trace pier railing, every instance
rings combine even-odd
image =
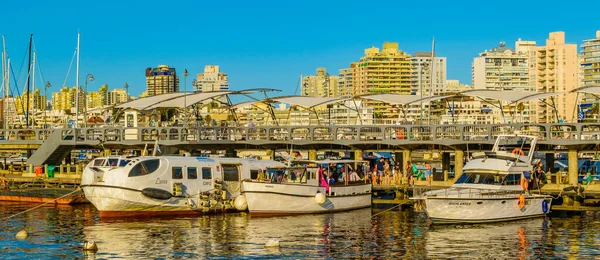
[[[123,142],[152,142],[156,140],[178,142],[245,142],[249,143],[258,142],[262,143],[266,142],[287,143],[293,142],[352,143],[393,141],[399,143],[421,142],[438,143],[438,141],[459,143],[468,142],[492,142],[498,135],[518,133],[537,136],[540,142],[567,144],[572,141],[591,143],[600,141],[600,124],[492,124],[488,125],[346,125],[324,126],[298,126],[216,127],[108,127],[44,129],[0,129],[0,143],[41,143],[49,138],[50,134],[54,131],[61,131],[64,140],[71,138],[77,143],[94,142],[116,143]]]

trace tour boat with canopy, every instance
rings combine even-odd
[[[144,216],[157,215],[192,214],[198,214],[224,211],[236,208],[240,210],[245,210],[246,206],[242,201],[238,201],[239,205],[235,205],[234,199],[240,194],[241,182],[245,179],[256,178],[258,171],[270,167],[284,166],[284,164],[269,160],[259,160],[235,158],[217,158],[174,156],[143,156],[141,157],[99,157],[90,162],[83,171],[81,185],[87,198],[100,212],[100,217]]]
[[[425,192],[421,195],[411,198],[416,200],[415,209],[425,211],[432,223],[477,223],[505,221],[543,216],[549,212],[552,197],[547,195],[535,194],[529,188],[528,178],[533,171],[532,163],[537,137],[533,136],[513,135],[502,135],[497,138],[491,152],[476,152],[472,154],[473,159],[466,163],[463,169],[463,173],[450,188]]]
[[[326,160],[322,161],[306,161],[309,166],[281,167],[271,167],[267,169],[264,180],[247,180],[242,183],[242,195],[247,202],[248,208],[251,215],[282,215],[335,212],[363,208],[371,206],[371,194],[372,188],[371,184],[361,180],[356,171],[362,161],[348,160]]]

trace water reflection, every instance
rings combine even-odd
[[[100,250],[91,258],[127,258],[250,258],[254,257],[278,259],[285,258],[413,258],[420,259],[457,258],[518,259],[539,258],[572,258],[584,259],[600,257],[600,250],[600,213],[590,213],[574,216],[554,216],[550,219],[537,219],[499,224],[430,226],[422,214],[410,210],[396,211],[384,211],[376,209],[367,209],[335,214],[264,218],[251,217],[246,214],[231,214],[186,218],[116,219],[100,221],[96,210],[90,205],[76,206],[50,206],[41,208],[5,221],[0,232],[0,253],[3,259],[44,258],[80,258],[85,256],[80,246],[84,240],[95,240]],[[0,214],[2,218],[31,207],[31,205],[11,204],[0,204]],[[14,234],[24,227],[32,234],[26,241],[15,240]],[[281,248],[264,248],[264,243],[272,237],[281,240]]]

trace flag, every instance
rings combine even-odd
[[[581,105],[578,105],[579,108],[578,117],[580,121],[584,119],[584,114],[582,108],[581,110]]]

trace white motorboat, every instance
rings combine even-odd
[[[552,200],[551,196],[539,194],[539,190],[533,191],[529,190],[527,179],[533,171],[532,161],[537,138],[533,136],[506,135],[498,137],[491,151],[473,153],[473,159],[466,163],[463,169],[463,173],[450,188],[426,192],[421,195],[411,198],[416,200],[416,209],[425,211],[432,223],[481,223],[513,220],[544,216],[549,211]]]
[[[348,166],[362,161],[344,160],[316,161],[317,167],[287,167],[269,168],[268,173],[270,177],[266,181],[250,180],[243,182],[243,195],[247,201],[248,209],[251,215],[284,215],[314,213],[323,213],[352,210],[371,206],[371,184],[358,179],[355,172],[350,171]],[[334,169],[338,169],[342,177],[337,179],[332,183],[326,181],[325,176]]]
[[[132,158],[120,157],[99,157],[90,162],[84,170],[81,185],[87,198],[100,212],[100,217],[143,216],[155,215],[198,214],[230,210],[234,209],[234,198],[240,194],[241,182],[245,179],[256,178],[258,171],[268,167],[283,166],[280,162],[230,158],[182,157],[177,156],[145,156]],[[240,202],[239,209],[244,211],[246,205]]]

